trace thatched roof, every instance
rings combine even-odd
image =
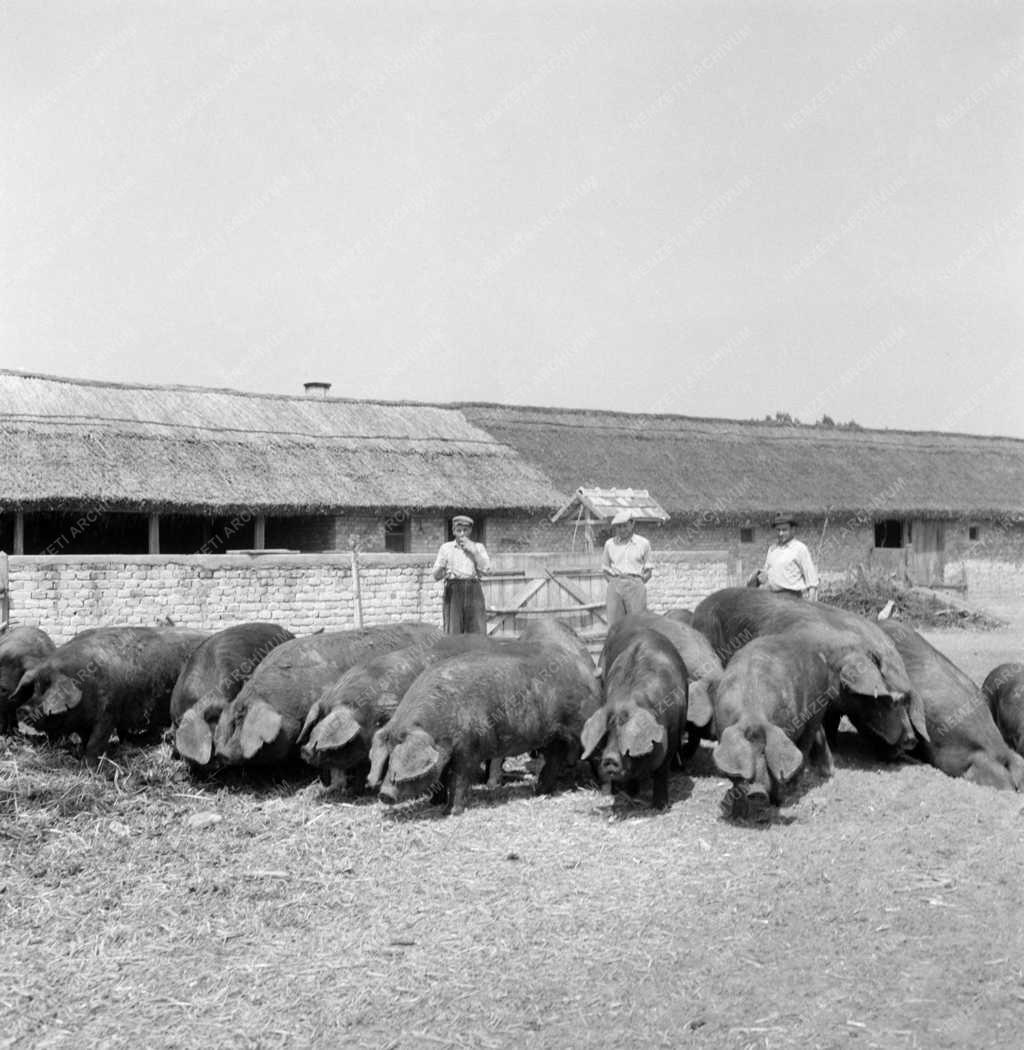
[[[30,509],[102,504],[114,509],[220,512],[244,509],[280,513],[324,512],[344,508],[396,508],[553,509],[566,500],[539,469],[468,421],[456,408],[435,405],[257,394],[182,386],[129,385],[66,379],[0,370],[0,507]]]
[[[833,428],[593,411],[467,404],[460,406],[467,419],[541,468],[559,489],[572,491],[581,486],[643,486],[676,518],[714,513],[724,519],[761,518],[779,508],[804,514],[864,512],[870,515],[994,516],[1024,512],[1024,440],[927,432]]]

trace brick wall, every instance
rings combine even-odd
[[[169,618],[178,626],[217,630],[238,622],[261,620],[278,622],[300,634],[321,627],[330,631],[356,626],[351,556],[347,554],[309,555],[99,556],[79,557],[11,556],[9,562],[12,622],[42,626],[59,643],[82,630],[101,625],[155,625]],[[361,554],[359,564],[360,594],[364,625],[409,619],[441,624],[441,585],[429,576],[437,544],[431,538],[429,554]],[[649,587],[650,608],[658,611],[677,606],[693,607],[706,594],[730,583],[730,565],[722,552],[663,552],[658,552],[656,575]]]

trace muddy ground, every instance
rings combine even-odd
[[[535,800],[528,777],[496,791],[479,788],[462,818],[443,819],[425,803],[396,809],[332,798],[313,782],[193,783],[163,748],[119,751],[103,775],[86,773],[65,751],[0,743],[0,1047],[502,1047],[885,1048],[1012,1048],[1024,1029],[1024,797],[975,787],[920,765],[878,765],[844,732],[833,780],[807,786],[765,826],[726,822],[718,810],[726,787],[704,747],[686,776],[677,774],[665,815],[585,788]],[[1001,660],[1024,657],[1024,620],[1015,616],[1013,626],[998,632],[928,632],[928,637],[978,681]]]

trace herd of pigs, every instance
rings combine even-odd
[[[402,623],[296,637],[278,624],[248,622],[212,634],[169,627],[102,627],[83,631],[59,648],[37,627],[15,627],[0,635],[0,732],[16,733],[21,725],[51,739],[79,735],[88,764],[96,764],[113,741],[167,732],[174,753],[196,772],[246,764],[271,766],[303,759],[325,783],[355,794],[375,789],[386,803],[429,796],[452,813],[463,812],[473,786],[489,773],[488,784],[500,778],[502,758],[529,753],[540,761],[536,792],[549,793],[578,769],[634,795],[650,782],[654,808],[668,807],[670,773],[685,766],[705,738],[713,741],[713,763],[733,784],[722,803],[732,816],[753,816],[779,804],[805,767],[829,777],[839,721],[844,715],[884,760],[914,759],[985,786],[1024,791],[1024,663],[994,668],[981,689],[913,629],[897,621],[877,622],[840,609],[745,588],[727,588],[709,596],[694,610],[629,615],[610,630],[597,668],[581,639],[560,620],[536,620],[514,641],[477,635],[447,636],[425,623]]]

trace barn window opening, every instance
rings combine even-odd
[[[980,527],[976,525],[970,525],[968,529],[968,537],[970,541],[976,541],[980,539]]]
[[[754,527],[740,527],[740,543],[749,544],[754,542]]]
[[[395,553],[408,553],[410,549],[410,520],[408,514],[402,513],[391,516],[384,521],[384,543],[385,551]]]
[[[906,545],[907,539],[903,521],[899,519],[886,519],[880,521],[876,521],[874,526],[875,532],[875,548],[901,548]]]

